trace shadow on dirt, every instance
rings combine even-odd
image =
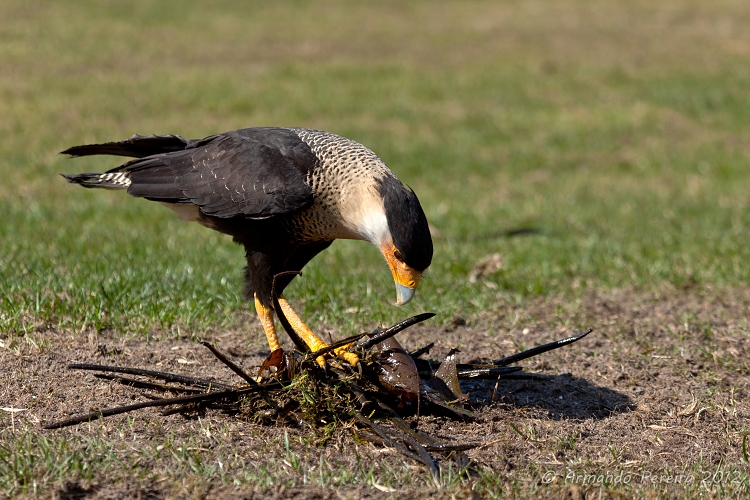
[[[86,488],[77,482],[71,481],[67,481],[56,491],[55,498],[62,500],[78,500],[88,498],[94,496],[99,488],[93,486]]]
[[[574,377],[570,374],[552,375],[524,374],[514,378],[501,379],[497,381],[486,380],[462,381],[462,389],[470,394],[470,404],[477,409],[498,406],[521,408],[534,408],[548,412],[547,417],[554,420],[575,419],[601,419],[616,414],[632,411],[635,407],[630,397],[620,392],[593,384],[586,379]]]

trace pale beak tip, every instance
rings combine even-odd
[[[412,299],[415,294],[416,289],[412,288],[396,283],[397,297],[396,305],[399,306],[403,305],[407,303]]]

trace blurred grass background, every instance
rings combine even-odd
[[[244,253],[229,238],[178,220],[166,208],[116,192],[85,190],[66,184],[58,172],[104,171],[119,164],[118,158],[68,159],[56,154],[71,145],[124,139],[135,133],[173,133],[195,138],[242,127],[275,125],[319,128],[352,138],[374,150],[419,196],[430,221],[439,232],[434,262],[413,303],[396,309],[390,274],[375,248],[360,242],[338,242],[314,260],[287,293],[313,328],[329,326],[356,331],[423,311],[436,311],[444,322],[456,315],[472,319],[480,312],[537,295],[560,294],[573,300],[587,289],[694,284],[745,288],[750,277],[748,224],[750,129],[750,3],[742,1],[615,2],[596,0],[313,2],[36,1],[4,0],[0,5],[0,245],[0,332],[11,335],[57,327],[65,330],[106,329],[143,334],[222,328],[258,328],[240,294]],[[503,269],[473,284],[467,277],[479,260],[492,253],[502,254]],[[502,232],[533,227],[538,234],[508,238]]]

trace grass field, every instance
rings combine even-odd
[[[436,337],[457,317],[466,318],[468,330],[453,339],[467,349],[487,349],[503,335],[519,345],[533,339],[516,337],[528,324],[560,333],[591,326],[603,316],[586,306],[596,295],[634,305],[623,316],[659,297],[672,304],[677,293],[700,298],[664,310],[664,321],[632,342],[626,335],[640,319],[613,321],[597,356],[617,365],[617,352],[671,354],[683,340],[717,373],[706,378],[711,398],[730,389],[711,389],[711,380],[730,377],[738,401],[748,395],[748,291],[750,251],[750,4],[742,1],[557,1],[321,2],[27,1],[6,0],[0,5],[0,217],[0,361],[7,388],[29,372],[22,364],[56,350],[91,344],[164,346],[233,332],[237,350],[261,351],[265,342],[250,306],[241,299],[243,252],[228,238],[177,220],[168,209],[118,193],[85,190],[67,185],[58,173],[108,170],[118,164],[117,158],[68,159],[56,153],[72,145],[123,139],[135,133],[173,133],[195,138],[241,127],[272,125],[318,128],[349,137],[370,147],[418,194],[436,234],[434,263],[411,304],[395,309],[391,276],[376,249],[360,242],[338,242],[312,262],[286,293],[314,329],[327,329],[339,336],[393,323],[417,312],[434,311]],[[136,485],[151,481],[145,458],[126,450],[125,425],[59,433],[42,432],[32,418],[0,412],[0,495],[65,493],[65,483],[87,486],[113,480]],[[349,488],[349,496],[377,495],[369,484],[387,485],[407,495],[431,487],[420,471],[356,471],[332,461],[319,481],[282,467],[259,472],[239,457],[231,470],[216,470],[214,454],[202,452],[200,423],[184,422],[171,441],[147,444],[173,450],[172,458],[152,459],[173,471],[160,477],[159,494],[205,493],[209,487],[275,492],[278,486],[323,494],[330,485]],[[465,496],[473,483],[481,495],[547,495],[530,460],[520,458],[515,470],[493,483],[498,470],[487,464],[481,481],[458,475],[447,477],[443,494]],[[734,494],[736,490],[695,489],[666,485],[630,485],[577,491],[582,494],[631,495],[645,491],[692,496]],[[747,452],[738,451],[747,430],[727,425],[725,464],[748,484]],[[467,278],[478,261],[497,252],[503,268],[473,283]],[[29,408],[28,400],[0,391],[0,406]],[[294,454],[279,436],[267,446],[270,454]],[[718,330],[717,338],[732,338],[734,353],[705,331]],[[655,333],[668,324],[687,326],[664,337]],[[720,302],[721,320],[703,314]],[[574,365],[551,370],[584,376]]]

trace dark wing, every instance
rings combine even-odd
[[[285,129],[245,129],[190,142],[184,150],[150,156],[132,161],[108,172],[125,172],[131,182],[127,192],[133,196],[172,203],[191,203],[199,206],[204,214],[221,218],[240,216],[251,218],[265,218],[304,209],[313,203],[312,190],[306,182],[307,173],[316,166],[317,159],[307,145],[292,131]]]

